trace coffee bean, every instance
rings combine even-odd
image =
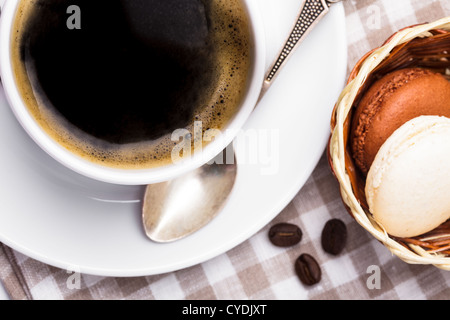
[[[321,269],[319,265],[315,259],[311,255],[307,254],[303,254],[298,257],[295,263],[295,270],[297,275],[302,283],[308,286],[316,285],[321,279]]]
[[[338,219],[333,219],[328,221],[325,225],[323,230],[321,239],[323,250],[328,253],[333,255],[337,255],[341,253],[345,246],[347,241],[347,229],[345,223]]]
[[[271,227],[269,231],[269,238],[272,243],[273,244],[280,247],[288,247],[297,244],[301,241],[302,237],[302,233],[301,229],[297,226],[293,224],[285,223],[280,223]]]

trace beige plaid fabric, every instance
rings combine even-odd
[[[171,273],[154,276],[134,278],[109,278],[86,275],[80,275],[81,288],[71,289],[68,285],[69,275],[66,270],[60,270],[29,258],[5,246],[0,244],[0,279],[12,299],[237,299],[450,299],[450,273],[431,266],[408,265],[390,253],[385,247],[375,240],[348,215],[341,202],[337,184],[328,167],[324,156],[301,191],[273,222],[247,241],[226,253],[202,264]],[[348,54],[349,71],[364,53],[379,45],[398,29],[420,22],[428,22],[450,15],[450,1],[412,0],[346,0],[344,4],[347,18]],[[336,258],[323,252],[320,243],[321,229],[329,218],[340,218],[348,225],[349,237],[345,251]],[[289,248],[276,248],[267,239],[268,228],[278,222],[291,222],[299,225],[304,233],[302,244]],[[322,282],[312,287],[305,287],[296,277],[293,265],[296,258],[303,253],[309,253],[319,261],[323,272]],[[375,274],[373,270],[379,270],[379,287],[374,287],[371,276]]]

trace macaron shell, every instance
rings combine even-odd
[[[393,134],[380,149],[367,176],[366,189],[366,195],[369,206],[375,220],[385,229],[388,234],[399,237],[412,237],[420,235],[432,230],[450,218],[450,119],[444,117],[428,116],[421,116],[406,123],[397,130]]]
[[[353,150],[357,164],[363,173],[367,173],[380,147],[393,132],[406,122],[421,115],[433,115],[450,117],[450,82],[441,75],[424,69],[413,68],[415,69],[404,69],[391,73],[374,84],[360,102],[354,116],[355,121],[353,127]]]

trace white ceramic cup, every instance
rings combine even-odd
[[[11,35],[14,18],[19,2],[28,0],[0,0],[1,11],[0,22],[0,74],[4,91],[10,106],[16,117],[24,129],[39,146],[52,157],[60,163],[78,173],[93,179],[109,183],[125,185],[145,185],[169,180],[199,167],[212,159],[231,143],[249,117],[257,102],[263,84],[265,63],[265,35],[262,22],[256,0],[244,0],[249,16],[252,39],[254,44],[252,51],[252,65],[245,95],[239,110],[224,129],[221,134],[199,152],[193,153],[191,157],[179,163],[175,163],[160,167],[148,169],[118,169],[99,165],[84,159],[66,149],[44,132],[29,112],[21,97],[13,75],[11,57]]]

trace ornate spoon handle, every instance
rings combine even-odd
[[[270,69],[265,78],[260,99],[268,89],[277,75],[288,59],[303,40],[316,25],[329,11],[330,5],[341,1],[342,0],[305,0],[300,9],[300,12],[289,36],[285,44],[278,57]]]

